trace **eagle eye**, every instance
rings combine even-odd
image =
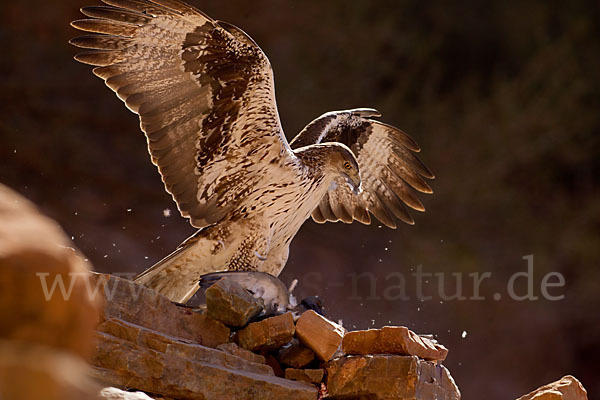
[[[343,165],[344,169],[348,170],[352,169],[352,165],[349,163],[351,162],[345,161]]]

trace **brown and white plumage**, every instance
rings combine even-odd
[[[72,22],[72,26],[90,34],[71,40],[73,45],[91,50],[75,56],[78,61],[96,66],[93,70],[140,119],[141,128],[146,135],[152,162],[157,165],[166,189],[173,197],[181,213],[200,231],[182,244],[175,252],[140,275],[137,280],[176,301],[186,301],[196,291],[199,275],[220,270],[261,270],[277,276],[287,261],[290,241],[310,214],[318,222],[341,220],[348,223],[355,219],[368,224],[370,212],[387,225],[395,228],[394,217],[412,223],[402,204],[423,210],[411,187],[423,192],[432,192],[423,179],[434,177],[412,153],[419,148],[407,135],[396,129],[369,118],[378,115],[374,110],[364,109],[329,113],[310,123],[289,145],[282,130],[276,105],[272,70],[268,59],[252,39],[237,27],[212,19],[197,9],[177,0],[102,0],[107,6],[82,8],[82,13],[91,18]],[[358,194],[361,169],[363,192]]]
[[[297,135],[290,144],[293,149],[315,143],[338,142],[345,144],[352,150],[358,160],[362,182],[362,193],[354,194],[348,186],[343,184],[343,180],[336,178],[337,184],[334,189],[329,190],[312,214],[312,218],[317,222],[340,221],[350,224],[354,220],[367,224],[371,222],[369,211],[386,226],[396,228],[395,218],[412,225],[414,221],[407,211],[405,205],[420,212],[426,210],[414,192],[433,193],[424,178],[433,179],[434,175],[413,153],[421,150],[413,139],[401,130],[370,118],[380,116],[379,112],[373,109],[357,109],[327,113],[314,120]]]

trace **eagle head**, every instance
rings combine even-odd
[[[353,152],[346,145],[339,143],[331,143],[331,151],[329,159],[329,167],[330,171],[343,177],[351,188],[354,194],[359,194],[361,190],[361,180],[358,162]]]

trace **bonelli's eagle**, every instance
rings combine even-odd
[[[176,251],[137,277],[136,281],[154,289],[174,301],[185,302],[198,290],[199,276],[208,272],[234,270],[258,270],[277,276],[287,262],[290,242],[309,215],[317,222],[336,221],[370,223],[372,214],[385,225],[396,228],[395,219],[413,224],[405,205],[418,211],[425,211],[415,192],[432,193],[424,178],[433,178],[433,173],[414,155],[420,148],[405,132],[376,120],[380,115],[376,110],[366,108],[329,112],[312,121],[289,144],[282,130],[276,105],[272,68],[265,54],[247,34],[233,25],[212,19],[196,8],[176,0],[102,0],[107,6],[87,7],[81,10],[89,19],[74,21],[71,26],[91,34],[72,39],[71,44],[90,50],[77,55],[75,60],[96,66],[93,70],[140,119],[141,130],[145,133],[152,162],[158,167],[167,191],[171,194],[180,212],[199,231],[182,243]]]

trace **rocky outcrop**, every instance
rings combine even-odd
[[[581,383],[573,376],[568,375],[563,377],[559,380],[539,388],[528,394],[518,398],[517,400],[588,400],[587,392]]]
[[[230,343],[230,328],[211,318],[201,311],[175,305],[160,295],[149,289],[113,276],[94,274],[101,290],[97,292],[106,298],[106,304],[96,335],[96,350],[91,362],[94,366],[94,376],[105,385],[131,387],[146,392],[179,399],[279,399],[283,398],[316,399],[316,389],[308,384],[279,378],[274,375],[272,368],[264,364],[264,357]],[[262,333],[254,336],[268,339],[277,344],[279,339],[269,339],[270,333],[277,338],[276,332],[286,332],[285,344],[292,339],[294,327],[293,319],[290,314],[267,319],[247,326],[257,325]]]
[[[95,376],[107,384],[131,387],[148,392],[180,399],[276,399],[284,398],[315,399],[315,390],[308,385],[289,381],[274,376],[271,368],[263,364],[253,363],[241,358],[218,350],[160,335],[145,329],[132,326],[127,334],[130,338],[137,338],[134,342],[102,333],[98,333],[98,350],[92,362],[96,365]]]
[[[38,213],[29,202],[0,185],[0,296],[0,399],[86,400],[90,399],[131,400],[158,399],[316,399],[325,396],[334,399],[368,398],[372,399],[459,400],[461,394],[448,371],[441,363],[449,352],[432,338],[418,335],[403,326],[348,332],[344,328],[311,310],[298,314],[288,313],[248,323],[249,319],[260,312],[255,301],[241,288],[222,280],[209,291],[208,310],[193,309],[175,304],[152,290],[114,276],[89,272],[89,266],[69,245],[69,241],[56,224]],[[587,400],[586,391],[574,377],[567,376],[517,400]],[[121,388],[138,390],[129,393]]]
[[[97,274],[95,278],[106,301],[101,321],[97,328],[97,345],[92,361],[95,377],[107,386],[126,386],[154,394],[178,399],[293,398],[317,399],[318,389],[326,387],[331,398],[348,398],[360,396],[377,399],[397,398],[416,399],[460,399],[460,393],[446,369],[432,360],[444,359],[448,351],[430,339],[421,337],[404,327],[387,327],[380,329],[346,333],[344,328],[311,310],[305,312],[295,318],[291,312],[249,323],[243,328],[228,326],[208,316],[214,303],[208,302],[208,312],[177,306],[150,290],[115,277]],[[221,279],[216,290],[219,305],[232,304],[239,315],[247,315],[240,305],[247,304],[251,309],[254,302],[226,301],[221,300],[245,297],[237,288]],[[185,323],[192,323],[197,328],[193,332],[186,328]],[[164,314],[170,315],[168,324],[162,320]]]

